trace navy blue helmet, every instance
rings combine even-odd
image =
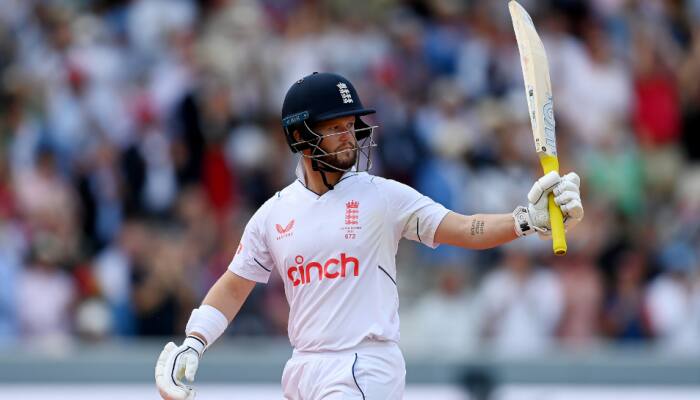
[[[324,164],[321,158],[327,154],[319,146],[323,137],[312,130],[314,124],[340,117],[351,116],[356,116],[354,133],[358,142],[369,137],[370,141],[366,148],[374,146],[371,137],[375,126],[370,126],[359,117],[375,113],[374,109],[364,107],[355,88],[350,81],[338,74],[314,72],[310,75],[303,77],[293,84],[286,94],[282,108],[282,126],[290,149],[295,153],[307,149],[312,149],[312,157]],[[294,137],[294,131],[299,131],[300,139]],[[358,150],[362,150],[365,146],[358,146]]]

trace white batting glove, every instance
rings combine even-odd
[[[548,194],[553,191],[555,203],[561,208],[564,219],[564,225],[567,230],[572,228],[582,220],[584,212],[580,196],[580,178],[574,171],[560,178],[557,172],[550,172],[536,181],[528,194],[528,207],[518,206],[512,214],[515,221],[515,230],[518,236],[526,236],[533,232],[537,232],[543,240],[551,237],[551,228],[548,204]]]
[[[155,375],[156,385],[163,400],[193,400],[196,394],[195,389],[191,386],[185,383],[185,380],[190,383],[194,381],[200,358],[205,349],[205,345],[202,340],[193,336],[188,336],[179,347],[172,342],[166,344],[157,361],[155,369]]]

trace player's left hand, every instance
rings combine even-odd
[[[196,394],[195,389],[184,381],[193,382],[195,377],[201,355],[204,350],[204,346],[200,341],[187,337],[181,346],[176,346],[173,342],[169,342],[164,348],[159,357],[155,369],[155,375],[156,385],[163,400],[193,400]]]
[[[571,229],[583,219],[584,212],[580,195],[580,178],[576,173],[572,172],[560,177],[557,172],[550,172],[539,179],[535,182],[528,194],[528,207],[519,207],[512,213],[515,220],[515,229],[518,236],[524,236],[536,230],[540,236],[548,239],[551,235],[551,228],[548,204],[548,193],[553,193],[555,202],[560,208],[564,217],[564,225],[567,230]]]

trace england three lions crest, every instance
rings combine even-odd
[[[358,232],[361,228],[360,221],[360,202],[355,200],[351,200],[345,203],[345,207],[344,224],[341,229],[345,232],[345,239],[356,239]]]

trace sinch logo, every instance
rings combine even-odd
[[[280,234],[276,237],[276,241],[286,237],[292,236],[293,233],[292,230],[295,224],[295,220],[293,219],[284,227],[283,227],[279,224],[275,224],[276,231]]]

